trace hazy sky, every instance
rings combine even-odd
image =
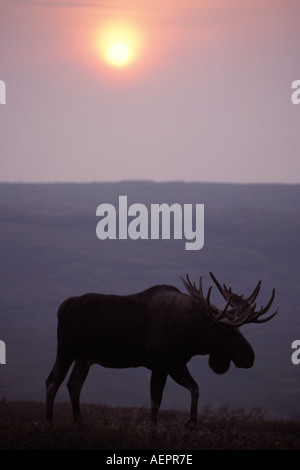
[[[293,80],[300,80],[300,0],[131,0],[61,0],[0,0],[0,79],[6,83],[6,104],[0,104],[0,181],[48,182],[59,181],[116,181],[126,179],[149,179],[159,181],[266,182],[300,183],[300,105],[294,105],[291,100]],[[132,63],[124,67],[112,67],[103,57],[103,32],[110,28],[124,29],[131,34],[130,49],[137,54]]]

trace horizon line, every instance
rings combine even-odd
[[[113,180],[107,181],[103,180],[77,181],[0,181],[1,186],[2,185],[66,185],[70,184],[71,185],[108,184],[133,183],[160,184],[189,184],[193,185],[197,184],[218,185],[233,185],[248,186],[252,185],[269,186],[274,185],[289,186],[293,186],[300,185],[300,182],[239,182],[217,181],[197,181],[173,180],[165,180],[159,181],[148,179],[121,179],[119,180]]]

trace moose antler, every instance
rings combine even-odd
[[[211,277],[217,286],[220,292],[226,300],[231,296],[231,301],[230,303],[232,307],[236,307],[240,306],[251,305],[256,299],[260,290],[261,280],[260,280],[255,288],[248,298],[244,299],[242,294],[240,295],[233,293],[231,287],[227,288],[225,284],[223,284],[223,289],[220,284],[215,277],[211,271],[210,273]],[[248,319],[247,323],[253,322],[256,323],[263,323],[270,320],[272,318],[278,313],[279,307],[278,305],[273,315],[272,313],[268,318],[258,319],[269,310],[272,304],[275,297],[275,288],[273,288],[271,297],[265,308],[262,305],[258,312],[253,311],[253,315]]]
[[[231,288],[227,288],[224,283],[223,288],[211,272],[210,274],[218,289],[227,302],[225,307],[222,311],[210,303],[210,297],[212,286],[209,289],[206,297],[204,296],[202,284],[202,275],[200,278],[198,289],[195,282],[191,283],[189,276],[188,274],[185,279],[180,273],[180,277],[190,296],[199,302],[204,308],[204,312],[215,321],[225,325],[237,327],[247,323],[263,323],[270,320],[272,318],[278,313],[279,305],[273,314],[266,318],[258,319],[269,310],[275,297],[275,289],[273,289],[272,295],[266,307],[262,306],[259,311],[255,311],[256,307],[256,303],[254,303],[260,290],[261,280],[248,298],[244,299],[243,295],[239,295],[234,293]],[[233,307],[229,310],[228,310],[229,306]]]
[[[244,302],[253,303],[258,295],[260,288],[261,284],[261,280],[260,280],[250,296],[244,300],[243,295],[244,294],[240,295],[233,293],[231,287],[227,288],[225,284],[223,284],[223,289],[220,284],[213,274],[214,273],[210,272],[210,276],[211,276],[218,289],[226,301],[230,296],[232,300],[231,303],[232,306],[238,305],[242,302]]]

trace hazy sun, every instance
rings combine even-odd
[[[96,38],[96,47],[99,55],[107,64],[116,67],[125,67],[131,64],[138,59],[141,49],[141,35],[137,28],[129,25],[121,24],[109,24],[97,31]]]
[[[128,64],[130,62],[131,58],[131,52],[129,47],[126,43],[122,42],[114,42],[109,48],[107,52],[107,57],[111,64],[118,67],[119,66],[124,66]]]

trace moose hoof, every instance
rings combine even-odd
[[[196,420],[188,419],[185,423],[185,427],[190,430],[193,430],[195,427],[197,423],[197,421]]]

